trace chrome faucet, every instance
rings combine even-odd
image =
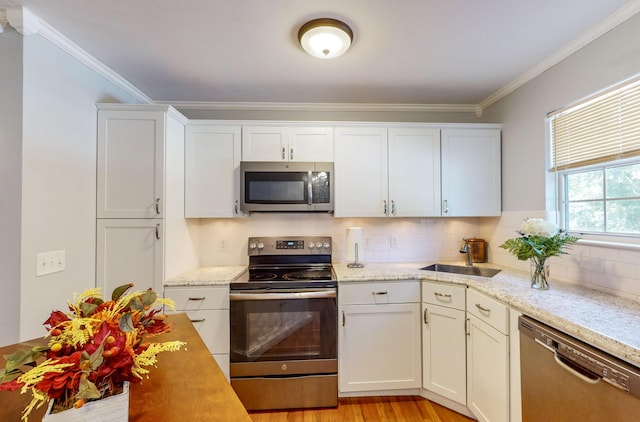
[[[466,266],[473,266],[472,253],[472,248],[470,244],[469,243],[469,239],[467,239],[463,238],[464,244],[460,250],[459,252],[462,253],[466,254]]]

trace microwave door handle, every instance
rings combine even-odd
[[[307,190],[308,188],[308,205],[313,205],[313,190],[312,179],[313,175],[312,171],[308,171]]]

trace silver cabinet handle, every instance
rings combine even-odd
[[[161,214],[160,213],[160,198],[156,198],[155,203],[155,210],[157,215]]]
[[[423,316],[425,325],[428,325],[428,311],[426,307],[424,310],[424,314]]]
[[[201,319],[190,319],[191,322],[194,323],[204,322],[206,320],[203,318]]]
[[[388,211],[387,202],[385,199],[383,202],[383,213],[385,216],[388,215]]]
[[[235,200],[234,207],[234,213],[237,215],[239,212],[239,207],[238,200]]]
[[[448,207],[448,202],[449,201],[445,200],[443,202],[443,214],[447,214],[449,212]]]
[[[312,171],[308,171],[307,190],[308,190],[307,194],[308,198],[308,205],[313,205],[313,173]]]
[[[281,152],[281,156],[282,160],[285,160],[286,158],[286,150],[284,146],[283,145]]]
[[[293,147],[290,147],[290,160],[293,160],[294,158],[294,151]]]
[[[396,214],[396,210],[395,201],[393,200],[391,200],[391,214],[395,216]]]
[[[156,239],[159,240],[160,240],[160,224],[156,224],[155,233]]]
[[[451,301],[452,299],[452,295],[450,294],[445,294],[437,292],[434,292],[435,297],[440,300],[444,300]]]
[[[188,297],[188,300],[193,301],[202,301],[206,299],[206,297]]]
[[[485,314],[490,314],[490,312],[491,310],[482,306],[479,304],[475,304],[476,307],[482,312],[487,313]]]

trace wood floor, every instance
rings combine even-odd
[[[344,421],[371,422],[379,421],[400,422],[420,421],[439,422],[465,422],[473,420],[437,404],[417,396],[402,396],[398,397],[374,397],[340,398],[338,408],[267,411],[250,411],[251,422],[340,422]]]

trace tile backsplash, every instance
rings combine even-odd
[[[478,218],[443,219],[439,218],[336,218],[328,214],[297,214],[253,214],[248,217],[236,219],[209,219],[201,221],[200,230],[201,245],[200,264],[204,266],[211,265],[238,265],[247,263],[247,237],[266,236],[277,236],[316,235],[331,236],[333,240],[333,262],[342,262],[346,260],[346,239],[348,227],[358,226],[364,228],[364,257],[361,250],[360,262],[428,262],[438,260],[459,260],[463,262],[463,256],[459,253],[463,237],[479,236],[480,223]]]
[[[512,255],[498,246],[507,239],[515,237],[523,220],[529,217],[545,217],[544,211],[504,212],[501,217],[481,218],[336,218],[329,214],[253,214],[247,217],[235,219],[200,219],[200,266],[223,265],[244,265],[248,263],[247,250],[247,237],[264,236],[293,236],[314,235],[331,236],[333,240],[333,262],[346,262],[346,236],[348,227],[356,226],[363,227],[365,240],[364,255],[359,258],[363,262],[410,262],[431,263],[439,260],[464,262],[464,256],[459,253],[464,237],[478,237],[487,240],[487,251],[489,262],[529,272],[529,262],[519,261]],[[571,248],[568,255],[551,258],[551,278],[572,283],[577,283],[640,301],[640,249],[634,250],[588,245],[577,243]]]

